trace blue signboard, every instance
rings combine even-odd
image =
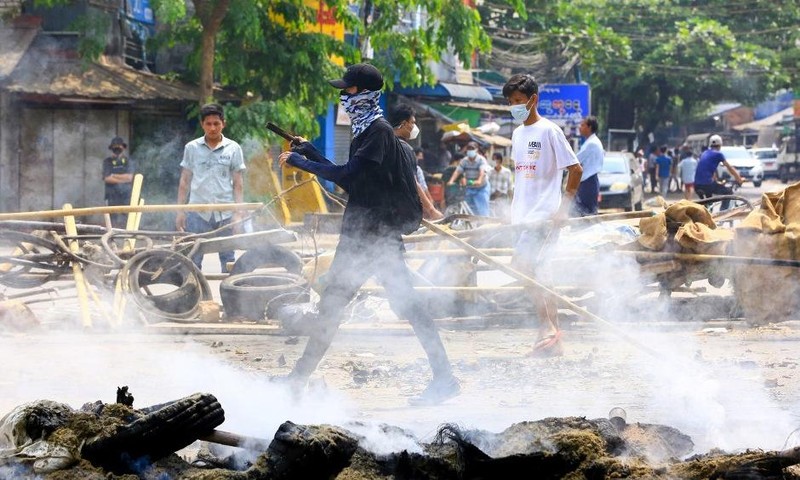
[[[584,117],[591,115],[590,88],[588,84],[545,84],[540,86],[539,93],[538,111],[540,115],[562,126],[579,124]]]
[[[153,12],[149,0],[127,0],[127,12],[129,17],[134,20],[148,24],[154,24]]]

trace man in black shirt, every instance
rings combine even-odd
[[[114,137],[111,141],[109,147],[112,153],[112,155],[103,160],[103,176],[105,187],[105,200],[109,206],[129,205],[132,189],[132,184],[134,173],[134,165],[132,161],[124,152],[127,146],[124,140],[120,137]],[[125,228],[127,215],[122,213],[114,213],[110,215],[113,228]]]
[[[460,389],[432,317],[422,304],[413,288],[411,272],[405,263],[402,229],[395,221],[398,206],[392,191],[398,187],[398,180],[413,182],[413,171],[406,172],[410,177],[398,179],[394,172],[409,170],[398,167],[403,160],[402,147],[391,126],[384,118],[378,103],[384,79],[374,65],[358,64],[349,67],[342,79],[329,81],[332,86],[341,89],[340,102],[350,118],[353,135],[348,162],[343,165],[336,165],[326,159],[306,140],[280,156],[280,165],[287,163],[336,183],[348,193],[348,202],[344,212],[340,238],[330,270],[326,276],[319,306],[319,326],[312,332],[304,352],[288,378],[297,385],[305,385],[332,342],[344,310],[367,279],[374,275],[385,288],[392,310],[402,318],[408,319],[428,358],[434,378],[421,394],[408,400],[412,404],[437,404],[458,394]]]

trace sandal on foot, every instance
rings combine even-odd
[[[561,331],[556,332],[548,335],[538,340],[534,346],[532,351],[525,356],[529,357],[551,357],[563,355],[563,347],[561,341]]]

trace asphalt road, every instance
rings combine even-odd
[[[347,319],[305,396],[298,399],[269,378],[286,374],[301,353],[306,338],[285,336],[274,330],[248,330],[248,334],[193,333],[181,327],[157,330],[132,324],[122,329],[80,331],[76,302],[66,299],[36,304],[32,307],[44,324],[39,330],[17,331],[0,330],[0,414],[24,402],[45,398],[64,402],[76,408],[95,399],[113,403],[117,386],[128,385],[138,407],[161,403],[201,391],[216,394],[226,411],[226,421],[220,429],[270,439],[281,422],[346,424],[389,450],[414,447],[377,434],[379,423],[405,427],[429,441],[441,423],[454,422],[463,426],[499,431],[518,421],[572,415],[603,418],[613,406],[625,408],[629,421],[672,425],[693,436],[698,454],[715,447],[731,451],[744,448],[782,449],[800,445],[800,436],[794,432],[800,425],[800,372],[796,352],[800,350],[800,324],[794,320],[756,328],[721,314],[730,300],[730,289],[714,289],[700,281],[695,290],[660,301],[656,291],[636,298],[618,298],[606,305],[601,315],[609,324],[595,323],[564,313],[564,356],[550,359],[526,358],[536,333],[532,322],[440,322],[443,339],[462,385],[461,395],[437,407],[408,407],[407,399],[423,388],[431,376],[424,355],[410,329],[376,300],[374,317]],[[755,200],[764,192],[783,187],[779,182],[767,181],[758,189],[746,184],[739,193]],[[208,257],[209,270],[216,268],[214,258]]]

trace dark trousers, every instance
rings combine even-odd
[[[580,182],[575,198],[575,205],[578,215],[583,216],[594,215],[598,213],[599,180],[597,174],[595,174]]]
[[[406,264],[403,255],[403,246],[401,238],[367,240],[341,236],[331,267],[324,277],[325,286],[319,303],[318,323],[312,332],[301,357],[297,362],[290,376],[292,380],[306,382],[316,368],[331,344],[340,324],[343,312],[365,281],[374,275],[385,289],[392,310],[400,317],[409,321],[427,357],[435,379],[445,379],[452,375],[452,369],[442,342],[432,317],[422,303],[413,287],[411,273]]]
[[[130,205],[130,192],[110,192],[106,194],[107,206],[126,206]],[[112,213],[110,215],[112,227],[124,229],[127,225],[127,218],[128,214],[124,213]]]
[[[695,184],[695,191],[700,199],[710,198],[716,195],[730,195],[733,193],[732,189],[720,183],[714,182],[715,183],[700,185],[702,184]],[[731,200],[722,200],[720,208],[724,210],[728,208]]]
[[[191,233],[204,233],[219,229],[229,224],[232,218],[223,219],[218,221],[214,220],[206,221],[197,212],[188,212],[186,216],[186,230]],[[221,266],[221,272],[228,274],[227,263],[235,261],[235,251],[220,251],[218,254]],[[198,269],[202,270],[203,254],[199,253],[192,256],[192,260]],[[231,229],[224,229],[211,237],[217,237],[228,236],[232,234]]]

